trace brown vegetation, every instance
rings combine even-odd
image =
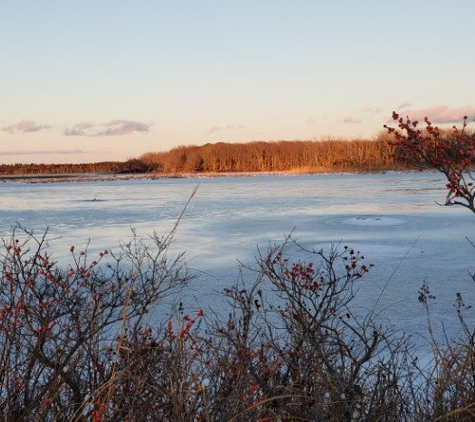
[[[258,141],[246,143],[209,143],[202,146],[179,146],[165,152],[150,152],[124,162],[105,162],[81,164],[24,164],[0,165],[0,175],[101,173],[152,173],[167,174],[196,173],[253,172],[308,172],[351,171],[381,171],[402,168],[403,164],[394,158],[394,147],[387,142],[387,133],[382,133],[374,140],[357,139],[351,140],[294,141],[284,141],[270,142]]]
[[[290,172],[306,171],[310,172],[331,171],[372,171],[393,169],[399,166],[393,157],[393,147],[387,142],[383,133],[377,140],[345,140],[252,142],[243,144],[231,143],[224,143],[208,144],[201,146],[179,146],[167,152],[147,153],[138,158],[148,166],[154,167],[162,173],[193,173],[248,172],[275,172],[279,171]]]
[[[154,169],[145,165],[141,160],[135,159],[131,159],[124,162],[103,162],[91,163],[69,164],[9,164],[0,164],[0,175],[52,175],[75,174],[96,173],[107,174],[130,173],[144,173]]]
[[[106,250],[95,258],[71,247],[72,263],[62,269],[47,253],[47,236],[37,237],[18,228],[0,249],[0,404],[3,420],[60,421],[242,421],[257,420],[278,421],[358,421],[397,420],[414,412],[420,390],[409,382],[416,369],[407,363],[406,338],[396,339],[389,330],[374,323],[370,315],[363,318],[352,313],[350,304],[354,296],[354,286],[369,269],[361,255],[349,248],[333,249],[326,254],[320,251],[302,251],[310,259],[294,262],[286,260],[287,246],[293,247],[291,239],[259,258],[254,280],[242,280],[223,292],[223,306],[230,305],[221,315],[179,304],[175,310],[164,308],[163,297],[187,285],[191,279],[180,254],[176,259],[167,255],[174,233],[164,237],[153,235],[149,244],[135,238],[118,255]],[[160,307],[162,316],[153,315]]]
[[[433,338],[429,319],[428,331],[433,347],[433,362],[428,366],[421,365],[411,351],[410,338],[372,319],[375,315],[355,313],[352,305],[359,283],[372,267],[359,252],[342,245],[327,251],[302,249],[290,238],[258,258],[250,279],[243,277],[234,285],[223,290],[222,312],[179,304],[175,307],[165,305],[164,298],[191,283],[194,276],[188,272],[182,254],[175,258],[168,255],[174,232],[166,236],[152,235],[149,243],[133,237],[119,255],[106,250],[94,257],[71,246],[72,262],[62,267],[47,253],[48,238],[17,228],[0,248],[0,405],[3,421],[210,421],[349,421],[472,421],[475,395],[474,332],[464,318],[465,306],[460,295],[456,295],[456,311],[464,332],[458,342],[443,346]],[[417,298],[429,315],[429,302],[433,297],[424,283]],[[296,254],[306,259],[287,258]]]

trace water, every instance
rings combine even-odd
[[[438,206],[435,201],[443,203],[446,195],[444,178],[436,173],[365,174],[231,177],[196,179],[127,180],[87,182],[33,183],[4,182],[0,184],[0,236],[8,236],[12,226],[18,223],[38,234],[49,228],[50,237],[61,237],[50,245],[57,260],[66,259],[71,245],[82,248],[90,241],[92,251],[107,248],[118,251],[120,241],[130,239],[132,226],[142,237],[152,232],[165,233],[172,228],[195,187],[199,184],[198,192],[191,201],[179,226],[173,248],[186,251],[188,264],[201,275],[188,292],[190,300],[213,307],[224,306],[218,292],[235,282],[238,276],[238,262],[253,264],[258,249],[265,252],[269,245],[282,242],[290,232],[305,247],[317,249],[341,242],[361,251],[374,267],[360,285],[357,304],[363,309],[375,309],[383,321],[388,320],[401,330],[426,339],[426,317],[416,297],[421,284],[426,281],[437,298],[432,306],[432,317],[437,330],[456,334],[458,325],[453,305],[456,292],[461,292],[467,304],[475,304],[474,285],[470,274],[475,272],[474,251],[465,237],[475,240],[475,215],[462,208]]]

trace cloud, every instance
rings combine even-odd
[[[77,129],[65,129],[63,133],[64,133],[65,136],[87,136],[87,134],[85,131]]]
[[[94,127],[93,123],[86,122],[82,122],[74,125],[70,129],[66,128],[63,133],[67,136],[87,136],[87,130],[88,130]]]
[[[41,155],[60,154],[64,155],[75,154],[86,154],[87,152],[82,150],[76,149],[73,149],[69,150],[40,150],[18,151],[0,151],[0,156],[31,155]]]
[[[354,118],[356,117],[351,116],[347,116],[343,118],[343,123],[348,123],[357,124],[361,123],[361,120]]]
[[[404,116],[408,116],[412,120],[422,120],[427,116],[432,123],[441,124],[449,124],[460,123],[463,119],[464,116],[471,116],[475,115],[475,107],[466,106],[455,108],[451,108],[446,105],[435,105],[424,109],[406,110],[403,112]]]
[[[37,132],[52,128],[48,125],[40,125],[35,122],[31,120],[22,120],[15,124],[7,126],[2,127],[2,130],[12,133],[18,132],[23,133],[30,133]]]
[[[146,133],[150,130],[151,124],[147,124],[142,122],[122,119],[116,119],[118,120],[113,120],[106,123],[99,124],[95,124],[87,122],[75,124],[71,128],[67,128],[63,131],[65,136],[121,136],[130,134],[136,132]]]
[[[231,125],[223,126],[214,126],[210,128],[207,132],[208,134],[212,134],[217,132],[229,130],[239,130],[244,128],[244,126],[239,124],[229,124]]]
[[[133,132],[139,132],[148,133],[150,125],[143,123],[134,121],[126,120],[114,120],[102,125],[106,127],[106,129],[96,134],[96,136],[120,136],[132,133]]]

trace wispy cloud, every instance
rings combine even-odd
[[[451,108],[446,105],[435,105],[424,109],[405,110],[400,112],[414,120],[422,120],[427,116],[431,122],[441,124],[447,124],[460,123],[463,119],[464,116],[475,116],[475,108],[470,106],[466,106],[455,108]]]
[[[130,134],[135,132],[146,133],[150,130],[151,124],[136,121],[121,119],[113,120],[106,123],[97,124],[86,122],[76,124],[71,127],[64,130],[64,135],[69,136],[121,136]]]
[[[352,116],[347,116],[343,118],[343,123],[347,123],[356,124],[362,123],[360,122],[362,121]]]
[[[23,133],[28,133],[37,132],[51,128],[51,126],[38,124],[31,120],[22,120],[15,124],[10,125],[2,127],[2,130],[10,133],[14,133],[18,132]]]
[[[244,126],[239,124],[229,124],[231,125],[221,126],[214,126],[210,128],[207,132],[208,134],[212,134],[217,132],[231,130],[239,130],[244,128]]]
[[[68,129],[68,128],[63,131],[65,136],[87,136],[86,132],[82,130],[76,129],[72,129],[74,128]]]
[[[119,136],[129,134],[135,132],[148,132],[150,125],[138,121],[122,120],[118,119],[104,124],[102,125],[107,128],[95,135],[98,136]]]
[[[93,123],[87,122],[84,122],[73,125],[71,128],[66,128],[63,133],[67,136],[87,136],[87,131],[95,126]]]
[[[59,154],[63,155],[76,154],[85,154],[88,152],[78,149],[72,149],[70,150],[39,150],[17,151],[0,151],[0,156],[29,155],[44,155]]]

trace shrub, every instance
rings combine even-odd
[[[307,255],[309,259],[296,261],[286,257],[287,242],[282,246],[271,249],[268,254],[260,258],[256,282],[249,288],[240,283],[226,293],[232,304],[232,311],[225,323],[216,327],[224,341],[232,364],[242,368],[232,376],[232,385],[247,387],[238,389],[241,395],[228,404],[242,410],[233,420],[260,420],[279,421],[302,420],[315,421],[402,420],[412,409],[413,393],[409,387],[415,371],[408,359],[410,352],[409,339],[392,337],[390,328],[374,322],[371,315],[360,315],[351,307],[356,285],[371,267],[359,252],[347,247],[333,248],[328,252],[298,248],[298,256]]]
[[[430,301],[435,299],[426,283],[423,283],[417,298],[427,312],[428,331],[432,348],[433,363],[420,374],[424,380],[422,394],[424,398],[419,407],[419,417],[424,420],[458,421],[472,420],[475,416],[475,328],[469,326],[464,312],[471,307],[464,303],[461,293],[456,292],[454,305],[462,330],[462,336],[458,338],[447,338],[444,344],[434,337],[429,310]],[[444,205],[459,205],[475,213],[475,192],[473,171],[475,160],[475,133],[467,128],[468,117],[464,115],[461,128],[453,126],[451,130],[445,130],[433,125],[427,116],[424,120],[426,127],[420,128],[418,121],[402,117],[394,111],[392,117],[398,127],[385,127],[392,138],[391,143],[396,146],[399,159],[422,170],[427,168],[443,173],[447,181],[446,188],[449,190]],[[475,273],[471,276],[475,281]]]
[[[354,286],[370,268],[360,253],[348,248],[333,248],[327,255],[322,251],[299,251],[309,256],[309,260],[292,262],[284,256],[291,239],[259,259],[254,282],[249,286],[243,278],[223,293],[231,306],[228,318],[208,316],[201,308],[189,312],[182,303],[161,320],[150,316],[165,296],[186,285],[192,278],[180,255],[172,260],[166,255],[172,238],[153,235],[150,243],[134,238],[118,255],[103,250],[94,261],[86,251],[77,251],[71,246],[72,263],[63,269],[49,256],[47,232],[41,238],[19,226],[3,244],[0,299],[0,397],[4,420],[180,420],[184,421],[249,420],[375,420],[407,413],[411,405],[409,384],[414,371],[407,361],[408,341],[391,337],[389,329],[375,323],[369,315],[357,315],[350,305],[354,296]]]
[[[462,129],[453,126],[452,130],[443,130],[432,124],[427,116],[424,120],[426,126],[421,129],[417,120],[411,120],[408,116],[406,120],[394,111],[392,117],[397,124],[396,128],[384,125],[388,132],[392,137],[392,142],[397,148],[398,159],[417,167],[421,170],[425,168],[433,169],[443,173],[447,180],[448,195],[444,204],[449,205],[459,205],[467,208],[475,213],[475,191],[474,180],[472,172],[475,161],[475,133],[467,131],[467,116],[463,117]]]
[[[87,250],[77,251],[71,246],[72,263],[62,268],[49,256],[47,232],[40,237],[18,226],[4,243],[0,257],[2,266],[0,284],[0,403],[4,420],[78,420],[95,417],[108,410],[104,395],[109,396],[124,372],[119,371],[121,360],[131,338],[145,340],[147,316],[166,295],[187,284],[192,279],[180,254],[171,260],[167,253],[172,237],[153,235],[149,244],[134,236],[132,242],[124,246],[123,253],[115,255],[106,250],[90,259]]]

